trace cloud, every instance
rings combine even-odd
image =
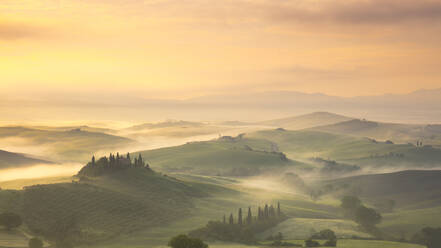
[[[321,3],[310,1],[302,1],[294,3],[272,5],[269,12],[269,17],[277,21],[308,23],[321,23],[354,24],[394,24],[409,21],[441,21],[441,1],[437,0],[421,0],[417,1],[409,0],[375,0],[357,1],[339,0],[337,1],[324,1]]]

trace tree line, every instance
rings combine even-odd
[[[246,216],[240,207],[239,207],[236,217],[231,213],[228,218],[224,215],[221,221],[209,221],[205,227],[189,232],[189,237],[198,238],[204,240],[217,240],[253,244],[257,242],[255,235],[268,229],[275,226],[286,219],[286,215],[281,210],[280,203],[277,203],[276,207],[267,204],[263,207],[257,207],[257,213],[254,217],[252,208],[248,207]]]
[[[104,156],[97,160],[96,160],[94,155],[89,163],[79,171],[78,176],[87,176],[91,177],[102,176],[100,175],[111,173],[118,170],[130,168],[145,168],[150,170],[149,164],[145,162],[140,154],[132,160],[129,152],[126,156],[121,156],[118,152],[115,156],[115,154],[110,153],[109,157]]]

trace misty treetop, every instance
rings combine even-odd
[[[115,154],[110,153],[108,157],[104,156],[97,160],[96,160],[94,155],[89,163],[79,171],[78,175],[81,176],[97,177],[102,175],[112,173],[119,170],[133,168],[143,168],[151,170],[149,164],[145,162],[140,154],[132,160],[129,153],[125,156],[121,156],[118,152],[115,156]]]

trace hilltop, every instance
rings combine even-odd
[[[258,123],[262,125],[267,125],[271,126],[284,128],[292,130],[296,130],[309,128],[319,126],[333,124],[341,122],[346,121],[352,120],[352,118],[332,113],[326,112],[315,112],[313,113],[291,117],[272,120],[265,121]]]
[[[22,167],[35,165],[40,164],[50,164],[53,163],[45,160],[33,158],[29,155],[17,153],[7,152],[9,151],[0,150],[0,169],[8,168],[13,167]]]
[[[361,137],[367,137],[382,140],[390,140],[397,143],[411,143],[416,144],[417,141],[423,143],[423,145],[432,145],[441,147],[441,125],[426,125],[389,123],[385,123],[365,120],[354,119],[329,125],[324,124],[324,125],[312,128],[312,130],[329,132],[339,134],[351,135]]]
[[[275,144],[266,140],[243,138],[243,134],[236,137],[225,136],[215,140],[199,142],[192,142],[179,146],[137,152],[136,154],[142,154],[142,156],[147,158],[151,166],[162,171],[173,172],[183,172],[207,175],[246,176],[253,176],[268,171],[283,169],[291,166],[306,167],[309,165],[290,159],[288,159],[284,153],[280,152]]]

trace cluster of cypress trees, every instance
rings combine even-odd
[[[93,177],[98,176],[115,171],[116,170],[131,168],[143,168],[150,169],[150,166],[145,162],[140,154],[132,161],[129,153],[125,156],[121,156],[118,152],[115,156],[115,154],[110,153],[108,158],[105,156],[96,161],[95,156],[93,156],[90,162],[80,170],[78,174],[81,176],[88,176]]]
[[[238,213],[237,220],[236,224],[241,225],[250,225],[257,222],[262,222],[273,219],[279,219],[284,217],[282,214],[280,207],[280,203],[278,201],[276,209],[273,205],[268,206],[268,204],[265,204],[263,208],[259,206],[257,212],[257,216],[253,217],[251,207],[248,207],[248,212],[246,217],[244,219],[242,212],[242,208],[239,208]],[[235,224],[233,214],[231,213],[229,217],[228,224]],[[223,223],[226,224],[226,216],[224,215],[223,219]]]
[[[228,219],[224,214],[222,221],[209,221],[206,226],[190,232],[190,236],[204,240],[218,240],[253,244],[257,242],[255,235],[277,225],[279,223],[286,219],[286,217],[280,209],[280,205],[278,202],[277,207],[267,204],[263,207],[257,207],[257,216],[253,216],[251,206],[248,210],[246,217],[240,207],[236,218],[236,220],[231,212]]]

